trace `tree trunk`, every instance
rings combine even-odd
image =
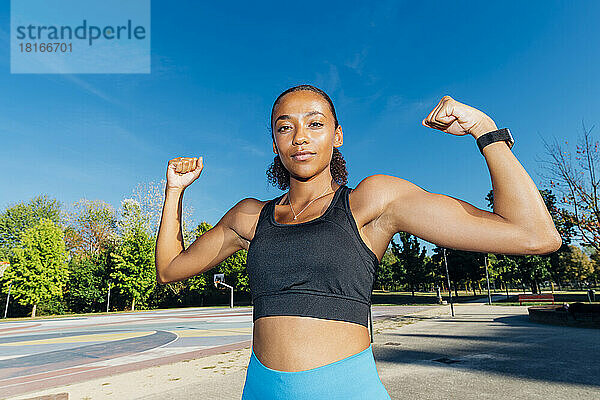
[[[537,282],[533,281],[532,281],[530,285],[532,293],[532,294],[536,294],[538,293],[537,288]]]
[[[135,310],[134,306],[135,308],[135,298],[132,299],[131,307],[131,311],[134,311]]]
[[[37,304],[34,304],[32,309],[32,313],[31,317],[35,317],[36,316],[36,312]]]
[[[472,289],[475,297],[476,296],[477,296],[475,284],[472,280]]]

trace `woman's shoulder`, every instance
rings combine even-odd
[[[359,227],[370,224],[379,226],[381,230],[389,228],[383,224],[383,216],[389,213],[391,205],[398,197],[400,192],[403,192],[406,183],[411,184],[407,180],[394,176],[382,174],[374,174],[364,178],[348,193],[350,209],[356,220]]]
[[[385,203],[391,199],[399,196],[403,193],[408,192],[411,187],[416,186],[408,180],[399,177],[383,174],[375,174],[363,178],[355,188],[350,190],[350,195],[358,202],[378,203],[383,207]]]
[[[230,219],[232,227],[243,239],[249,243],[253,238],[257,223],[262,210],[271,199],[266,200],[262,200],[252,197],[248,197],[239,201],[228,213],[232,213]]]

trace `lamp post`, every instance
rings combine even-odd
[[[490,291],[490,287],[488,270],[487,255],[484,257],[485,267],[486,277],[487,285],[488,301],[488,305],[491,305],[492,303],[491,295]]]
[[[4,317],[5,319],[7,316],[8,305],[9,303],[10,293],[12,285],[12,280],[9,285],[9,289],[7,297],[5,310]]]
[[[107,303],[106,311],[108,314],[109,310],[109,306],[110,294],[111,284],[109,281],[108,286]]]
[[[447,278],[449,293],[449,300],[451,308],[451,314],[453,318],[455,316],[453,302],[451,285],[451,281],[449,276],[449,272],[446,257],[446,250],[445,248],[443,249],[444,261],[446,270]]]

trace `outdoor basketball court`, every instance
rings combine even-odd
[[[251,345],[252,335],[252,307],[238,307],[208,308],[204,307],[153,311],[143,311],[110,315],[86,316],[16,321],[0,321],[0,393],[5,397],[83,381],[124,372],[245,348]],[[387,315],[401,315],[416,312],[428,307],[396,306],[376,306],[373,310],[373,320]]]

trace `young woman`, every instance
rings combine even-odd
[[[477,141],[491,174],[494,198],[494,212],[484,211],[453,197],[429,192],[402,178],[380,174],[365,177],[355,188],[347,187],[345,162],[338,149],[343,143],[343,133],[330,97],[312,85],[300,85],[284,91],[274,102],[271,115],[271,131],[274,161],[268,171],[270,180],[287,193],[266,202],[246,197],[230,209],[214,227],[184,250],[181,229],[181,206],[184,189],[199,177],[203,168],[202,158],[176,158],[168,162],[166,196],[156,248],[157,279],[161,283],[174,282],[205,272],[239,250],[248,249],[247,264],[253,301],[253,332],[252,349],[242,399],[390,399],[377,373],[367,324],[375,269],[394,234],[405,231],[443,247],[478,252],[509,254],[547,254],[560,248],[561,240],[536,186],[511,151],[512,143],[495,131]],[[481,111],[445,96],[421,123],[425,126],[456,135],[471,135],[476,139],[497,129],[493,120]]]

